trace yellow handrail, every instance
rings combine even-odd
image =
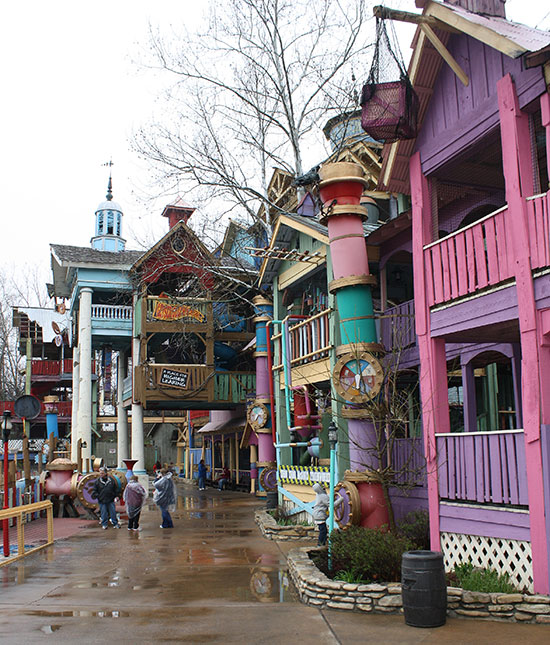
[[[18,550],[17,555],[7,557],[2,561],[0,561],[0,566],[11,563],[29,554],[52,544],[53,544],[53,506],[50,500],[43,501],[0,510],[0,522],[5,520],[16,519],[17,537]],[[35,513],[46,510],[47,537],[47,541],[43,544],[27,549],[25,548],[24,525],[22,519],[24,515]]]

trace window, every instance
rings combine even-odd
[[[106,233],[112,235],[114,231],[114,215],[112,211],[109,211],[107,215],[107,229]]]
[[[121,216],[117,214],[116,221],[116,235],[119,236],[121,235]]]
[[[102,235],[103,231],[103,221],[104,223],[103,213],[98,213],[97,220],[97,235]]]

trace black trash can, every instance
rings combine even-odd
[[[267,491],[266,494],[266,508],[269,509],[276,509],[278,506],[278,491]]]
[[[419,550],[406,552],[402,555],[402,596],[405,621],[407,625],[418,627],[436,627],[444,625],[446,621],[447,603],[447,588],[442,553],[430,551]]]

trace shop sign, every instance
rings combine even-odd
[[[153,317],[158,320],[171,321],[189,319],[202,323],[206,322],[206,317],[204,313],[197,309],[186,305],[180,305],[156,301],[153,311]]]

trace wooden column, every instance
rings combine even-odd
[[[465,363],[461,365],[462,373],[463,401],[464,427],[464,432],[473,432],[477,431],[477,408],[474,371],[472,363]]]
[[[541,110],[542,124],[546,130],[546,146],[547,166],[547,170],[549,181],[549,185],[540,187],[544,192],[550,188],[550,95],[548,91],[541,96]]]
[[[522,354],[521,377],[521,390],[527,473],[534,588],[535,593],[549,593],[548,553],[546,539],[544,497],[540,435],[541,431],[541,407],[539,361],[539,344],[536,306],[532,273],[530,260],[526,197],[533,195],[534,185],[528,115],[521,112],[512,78],[509,73],[497,83],[501,131],[503,163],[508,211],[509,238],[507,242],[509,255],[508,262],[514,266]]]
[[[420,154],[416,153],[410,160],[410,174],[412,205],[413,250],[415,317],[420,359],[420,389],[422,409],[423,431],[427,472],[428,503],[429,507],[431,549],[437,551],[441,550],[440,541],[439,501],[436,440],[435,432],[444,433],[450,431],[445,344],[444,339],[432,339],[430,327],[430,312],[427,299],[423,246],[432,241],[431,201],[428,183],[422,172]]]

